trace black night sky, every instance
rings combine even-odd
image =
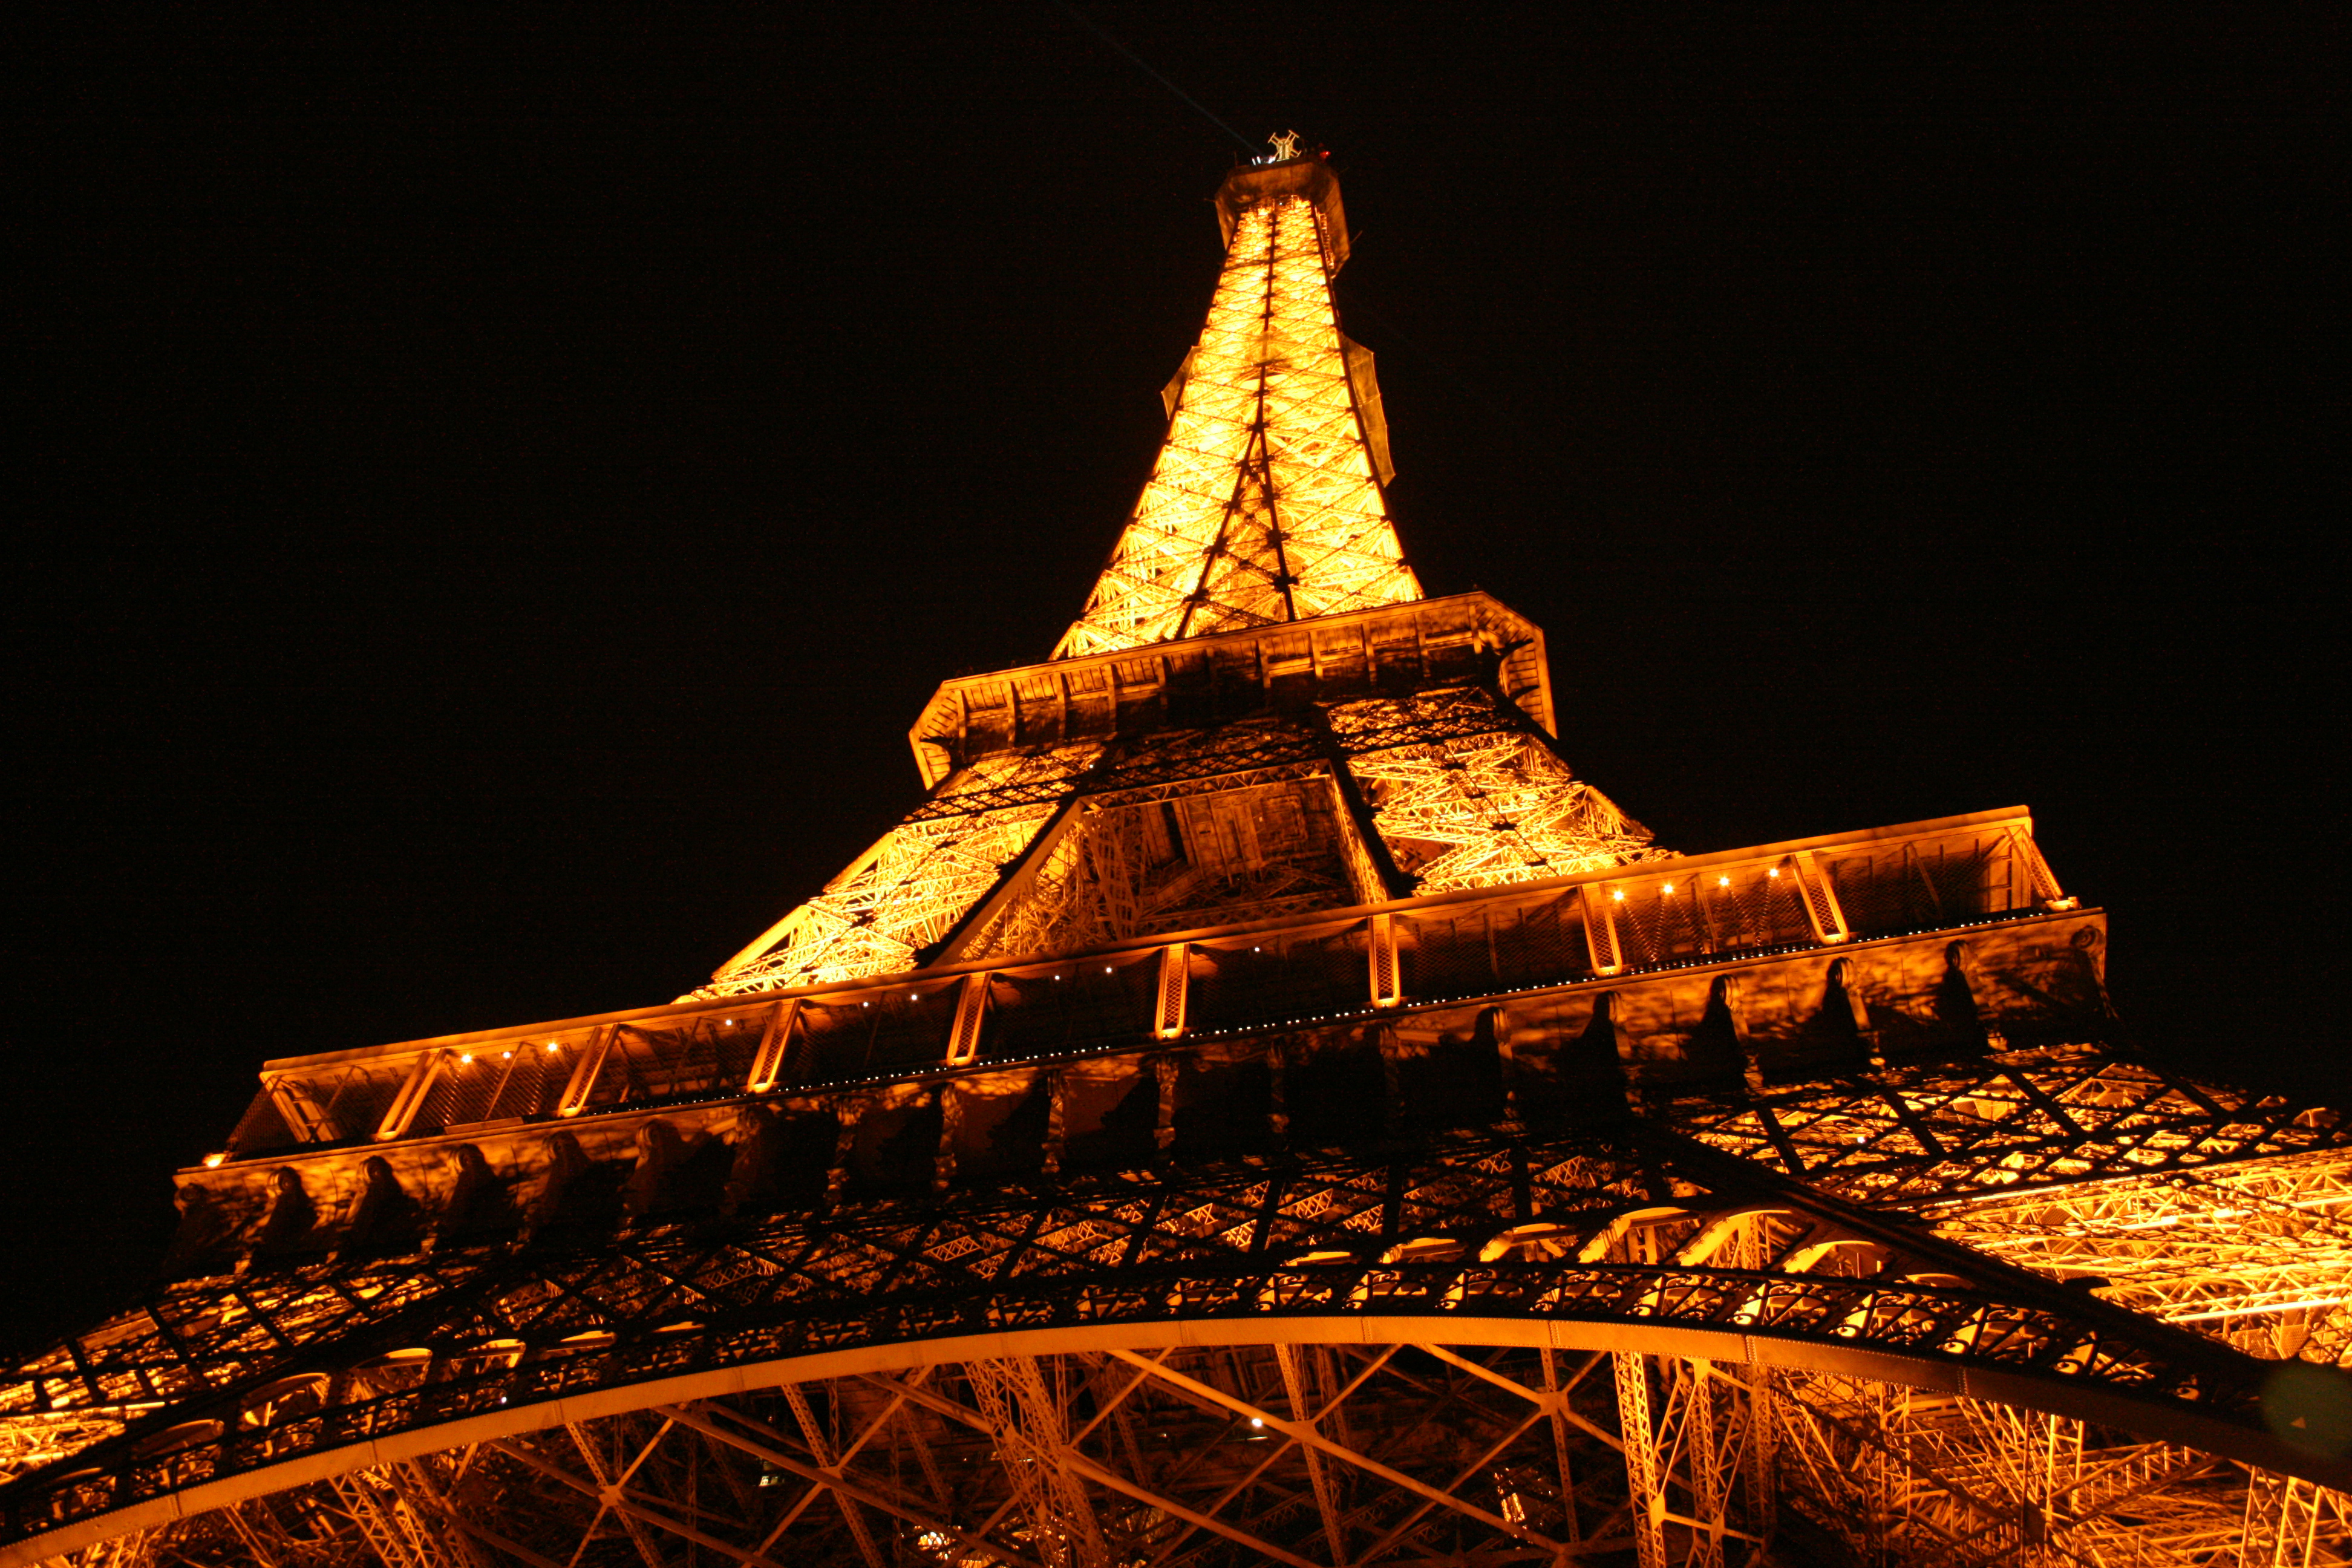
[[[222,1143],[268,1058],[667,1001],[822,883],[919,796],[903,731],[936,680],[964,668],[1042,658],[1076,610],[1155,450],[1160,386],[1197,331],[1220,256],[1209,195],[1239,150],[1225,133],[1056,4],[658,12],[625,26],[572,9],[101,12],[20,52],[39,86],[16,95],[19,519],[17,994],[6,1048],[4,1341],[63,1331],[142,1289],[170,1227],[170,1172]],[[2113,984],[2149,1051],[2218,1077],[2344,1096],[2330,652],[2319,429],[2330,216],[2345,174],[2325,123],[2331,38],[2291,7],[1642,8],[1189,5],[1092,4],[1085,17],[1249,137],[1293,127],[1332,148],[1359,243],[1339,290],[1348,329],[1381,355],[1405,547],[1433,592],[1483,585],[1548,627],[1569,755],[1669,847],[1696,851],[2027,803],[2062,879],[2114,914]]]

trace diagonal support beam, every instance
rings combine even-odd
[[[1319,1449],[1310,1446],[1304,1448],[1303,1455],[1334,1568],[1346,1568],[1347,1559],[1342,1527],[1331,1479]],[[1306,1394],[1297,1347],[1282,1343],[1275,1349],[1286,1395],[1297,1421],[1311,1429],[1319,1412],[1313,1409]]]
[[[1450,1493],[1482,1472],[1546,1415],[1539,1410],[1528,1414],[1523,1420],[1460,1469],[1445,1489]],[[1363,1553],[1359,1562],[1372,1563],[1411,1533],[1436,1506],[1433,1502],[1423,1500]],[[1563,1546],[1560,1555],[1568,1555],[1576,1549]]]
[[[618,1504],[622,1486],[649,1454],[652,1447],[648,1445],[618,1478],[610,1474],[593,1437],[579,1423],[568,1423],[565,1429],[596,1482],[593,1493],[599,1503],[599,1519],[605,1510],[620,1512],[624,1527],[646,1568],[668,1568],[667,1563],[644,1530],[642,1521]],[[513,1457],[522,1458],[522,1450],[511,1445],[494,1445]],[[566,1479],[551,1467],[546,1473]],[[665,1422],[662,1432],[668,1430]]]
[[[1273,1561],[1317,1568],[1326,1568],[1216,1517],[1221,1510],[1294,1446],[1286,1440],[1202,1511],[1114,1472],[1066,1444],[1057,1454],[1074,1470],[1105,1487],[1121,1492],[1188,1524],[1228,1539]],[[932,1391],[907,1389],[910,1399],[983,1434],[992,1430],[985,1415]],[[1181,1544],[1181,1537],[1152,1560],[1155,1563],[1167,1561]],[[1140,1374],[1123,1388],[1118,1397],[1122,1400],[1146,1379]],[[868,1375],[864,1380],[886,1387],[904,1387],[886,1378]],[[1136,1358],[1148,1367],[1157,1367],[1157,1360]]]
[[[789,1384],[782,1391],[802,1430],[803,1438],[821,1469],[837,1476],[840,1468],[829,1452],[827,1443],[801,1386]],[[832,1495],[868,1568],[885,1568],[882,1554],[854,1500],[835,1488]]]
[[[715,1423],[698,1408],[682,1405],[657,1407],[667,1417],[788,1472],[827,1486],[842,1495],[924,1530],[942,1532],[973,1553],[985,1555],[1013,1568],[1045,1568],[1030,1557],[977,1536],[847,1476],[831,1476],[777,1447]],[[759,1422],[730,1409],[730,1418],[777,1437]]]
[[[1622,1451],[1622,1439],[1575,1412],[1567,1401],[1574,1383],[1560,1390],[1549,1392],[1533,1389],[1464,1357],[1444,1346],[1429,1343],[1417,1343],[1414,1347],[1493,1384],[1512,1393],[1611,1447]],[[1595,1352],[1586,1370],[1598,1360],[1600,1352]]]
[[[1109,1352],[1136,1365],[1148,1367],[1155,1376],[1240,1414],[1395,1487],[1435,1501],[1500,1533],[1519,1539],[1558,1554],[1565,1549],[1565,1544],[1438,1489],[1326,1437],[1309,1425],[1286,1419],[1238,1397],[1121,1349]]]
[[[1327,1568],[1210,1515],[1194,1510],[1120,1476],[1084,1456],[1072,1451],[1065,1453],[1065,1461],[1073,1470],[1097,1484],[1124,1494],[1195,1527],[1226,1538],[1267,1559],[1299,1568]]]

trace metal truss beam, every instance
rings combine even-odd
[[[1845,1540],[1857,1562],[1955,1568],[2129,1562],[2149,1568],[2232,1563],[2307,1568],[2352,1561],[2345,1495],[2170,1445],[2130,1442],[2083,1422],[1856,1378],[1727,1367],[1706,1359],[1595,1351],[1564,1370],[1546,1352],[1424,1342],[1386,1344],[1297,1342],[999,1356],[823,1379],[596,1415],[312,1483],[82,1549],[76,1563],[114,1568],[231,1547],[240,1560],[294,1567],[330,1561],[404,1568],[611,1563],[616,1547],[635,1568],[674,1568],[679,1552],[754,1567],[813,1560],[1032,1568],[1281,1563],[1298,1568],[1635,1557],[1644,1568],[1756,1563],[1785,1512],[1806,1541]]]
[[[2104,1423],[2325,1480],[2325,1469],[2254,1425],[2260,1362],[1899,1219],[1801,1187],[1721,1152],[1651,1130],[1637,1136],[1444,1141],[1410,1158],[1333,1158],[1009,1184],[922,1209],[774,1216],[715,1231],[656,1226],[598,1255],[487,1250],[238,1277],[185,1289],[124,1348],[149,1359],[141,1376],[196,1390],[117,1436],[103,1436],[6,1489],[12,1528],[39,1534],[119,1511],[125,1528],[182,1495],[211,1500],[268,1492],[270,1468],[346,1449],[363,1467],[388,1439],[430,1446],[529,1430],[560,1402],[632,1387],[740,1386],[742,1367],[793,1382],[845,1357],[961,1360],[960,1340],[1030,1333],[1036,1348],[1136,1352],[1179,1323],[1238,1342],[1307,1343],[1364,1331],[1343,1323],[1426,1324],[1392,1338],[1460,1336],[1559,1351],[1619,1347],[1687,1360],[1874,1373]],[[102,1394],[131,1370],[93,1345],[80,1353]],[[1317,1422],[1296,1405],[1280,1430],[1318,1452]],[[1047,1407],[1024,1394],[1021,1429],[1053,1435]],[[1702,1479],[1703,1514],[1721,1507],[1729,1480]],[[69,1398],[75,1384],[51,1381],[46,1398]]]

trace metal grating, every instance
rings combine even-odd
[[[983,1027],[982,1055],[1000,1059],[1061,1054],[1113,1040],[1136,1040],[1151,1033],[1156,1018],[1160,956],[1157,950],[993,973],[989,976],[989,1014]]]
[[[669,1029],[619,1027],[587,1100],[588,1110],[603,1110],[617,1105],[729,1097],[743,1092],[765,1020],[755,1008],[730,1016],[701,1016]],[[548,1077],[550,1102],[562,1084],[551,1068]]]
[[[414,1072],[414,1060],[397,1059],[390,1062],[355,1063],[282,1082],[281,1091],[298,1100],[321,1141],[364,1139],[373,1135]]]
[[[1416,1002],[1478,994],[1585,978],[1593,969],[1573,893],[1541,900],[1398,913],[1395,922],[1405,994]]]
[[[1206,1031],[1318,1018],[1363,1012],[1368,1008],[1369,932],[1361,921],[1336,930],[1271,932],[1195,945],[1190,952],[1188,1027]]]
[[[799,1010],[788,1058],[795,1078],[810,1082],[833,1082],[940,1066],[944,1060],[957,1000],[956,984],[933,982],[922,986],[902,986],[804,1002]]]
[[[231,1135],[228,1145],[229,1151],[239,1156],[271,1151],[294,1145],[298,1141],[287,1124],[266,1087],[257,1093]]]
[[[1980,833],[1963,839],[1903,845],[1843,853],[1823,860],[1851,929],[1860,936],[1890,935],[1948,925],[2023,906],[2029,900],[2014,869],[2014,843],[2007,833]]]

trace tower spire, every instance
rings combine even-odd
[[[1152,472],[1083,612],[1054,650],[1059,659],[1418,600],[1423,592],[1402,553],[1381,488],[1391,474],[1371,354],[1339,332],[1330,283],[1349,251],[1339,184],[1319,152],[1284,157],[1297,139],[1286,132],[1275,158],[1235,168],[1215,198],[1228,251],[1202,334],[1163,395],[1171,422]]]

